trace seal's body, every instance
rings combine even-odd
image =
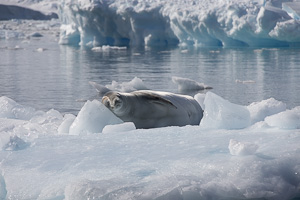
[[[114,113],[114,114],[125,122],[133,122],[137,128],[151,128],[172,126],[199,125],[201,120],[203,116],[203,111],[201,107],[195,99],[189,96],[170,93],[166,92],[162,92],[146,90],[141,90],[129,93],[111,92],[106,93],[102,99],[102,103]]]

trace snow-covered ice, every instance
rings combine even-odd
[[[299,121],[300,111],[299,107],[287,111],[284,103],[271,98],[260,102],[253,103],[248,106],[236,105],[211,92],[205,94],[198,94],[194,97],[201,103],[205,105],[205,116],[199,126],[170,127],[151,129],[136,129],[132,123],[121,123],[114,125],[116,122],[97,100],[86,102],[77,116],[70,114],[63,115],[54,109],[45,112],[24,106],[4,96],[0,98],[0,128],[0,199],[188,199],[292,199],[300,196],[300,169],[299,144],[300,140]]]
[[[298,46],[300,41],[298,34],[299,30],[298,12],[299,2],[287,2],[284,0],[273,1],[253,0],[236,0],[230,1],[208,0],[203,1],[183,0],[172,1],[162,0],[157,1],[147,0],[140,1],[134,0],[110,0],[106,1],[96,0],[92,1],[70,0],[62,0],[60,12],[62,21],[60,43],[63,44],[89,45],[100,46],[104,45],[117,46],[142,45],[149,46],[165,45],[196,46],[222,46],[226,47],[235,46],[248,46],[252,47],[263,46]]]

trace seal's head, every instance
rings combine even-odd
[[[116,92],[109,92],[105,94],[102,99],[102,103],[109,109],[118,116],[119,115],[121,115],[122,111],[123,103],[124,103],[122,99],[122,95],[120,93]]]

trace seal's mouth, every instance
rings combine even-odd
[[[105,95],[102,99],[102,103],[108,108],[111,109],[110,103],[110,99],[106,96]]]

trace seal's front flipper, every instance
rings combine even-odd
[[[178,108],[169,100],[160,96],[154,94],[144,93],[143,93],[145,98],[150,102],[156,104],[164,105],[168,105],[174,107],[176,109]]]

